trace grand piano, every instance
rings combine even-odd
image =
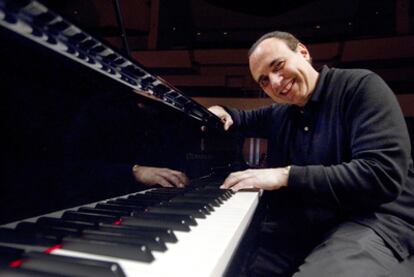
[[[223,132],[220,120],[203,107],[159,77],[151,73],[137,62],[113,49],[37,1],[25,0],[0,0],[0,78],[2,133],[0,204],[0,276],[165,276],[219,276],[231,274],[232,264],[239,262],[235,256],[258,205],[259,191],[234,192],[218,189],[221,182],[229,172],[245,168],[241,151],[243,139],[238,133]],[[147,187],[134,181],[131,170],[134,164],[171,168],[185,172],[192,180],[186,188]],[[206,126],[208,131],[201,132],[201,126]]]

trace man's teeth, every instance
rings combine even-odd
[[[293,84],[293,82],[290,82],[290,83],[285,86],[285,87],[282,91],[282,93],[287,93],[291,88]]]

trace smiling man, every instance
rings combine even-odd
[[[405,266],[404,262],[414,251],[414,173],[410,150],[410,140],[403,116],[394,94],[381,78],[371,71],[359,69],[340,69],[324,67],[318,72],[312,67],[309,50],[291,34],[277,31],[264,35],[249,50],[249,66],[253,78],[276,104],[256,110],[246,111],[214,106],[209,109],[223,120],[225,129],[234,128],[251,137],[268,138],[268,168],[234,172],[227,177],[222,186],[236,191],[245,188],[260,188],[266,190],[264,199],[267,205],[267,215],[262,225],[257,249],[250,259],[247,274],[253,276],[372,276],[388,276],[398,268]]]

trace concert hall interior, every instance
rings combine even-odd
[[[262,0],[236,4],[229,1],[199,0],[166,1],[130,0],[119,0],[130,54],[146,67],[204,105],[220,104],[243,108],[251,108],[270,103],[252,79],[248,67],[246,52],[253,42],[264,33],[279,29],[293,33],[309,46],[312,56],[314,65],[318,68],[325,64],[341,68],[366,68],[378,73],[396,93],[412,135],[414,126],[413,66],[413,5],[410,0],[350,1],[305,0],[283,1]],[[75,0],[77,1],[45,1],[52,7],[114,46],[123,49],[122,34],[116,16],[115,9],[111,1]],[[266,151],[265,142],[247,141],[244,152],[246,157],[252,165],[258,165],[260,158]]]
[[[247,53],[251,45],[263,34],[276,30],[286,31],[295,35],[307,46],[312,57],[312,64],[318,71],[325,65],[338,68],[365,68],[378,74],[394,92],[404,115],[412,145],[414,141],[414,3],[410,0],[266,0],[244,1],[183,0],[0,0],[0,79],[2,130],[2,150],[0,200],[0,276],[7,276],[16,268],[28,276],[67,276],[96,276],[198,276],[236,276],[245,268],[238,268],[255,242],[251,237],[257,230],[251,227],[263,217],[260,201],[263,191],[253,190],[237,193],[218,189],[229,173],[250,168],[266,168],[268,144],[266,139],[245,137],[236,130],[224,131],[221,120],[206,109],[214,104],[241,109],[254,109],[274,103],[251,77]],[[145,167],[182,172],[188,177],[190,185],[183,189],[154,187],[137,180],[135,169]],[[177,240],[198,249],[180,249],[174,244]],[[62,254],[62,260],[49,259],[44,253]],[[133,232],[137,241],[122,236]],[[223,230],[228,232],[215,242]],[[35,261],[23,268],[26,260]],[[119,235],[116,242],[107,239]]]

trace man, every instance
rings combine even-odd
[[[214,106],[209,109],[223,120],[225,129],[236,128],[248,136],[268,138],[268,169],[251,169],[230,174],[221,187],[236,190],[247,188],[258,188],[266,190],[264,198],[267,203],[267,213],[261,228],[258,247],[248,264],[248,274],[255,276],[364,276],[387,276],[414,251],[414,173],[410,150],[409,137],[402,113],[394,95],[381,78],[367,70],[346,70],[323,67],[319,73],[312,67],[309,50],[291,34],[283,32],[272,32],[259,39],[249,51],[249,65],[252,76],[269,97],[278,104],[251,111],[245,111]]]

